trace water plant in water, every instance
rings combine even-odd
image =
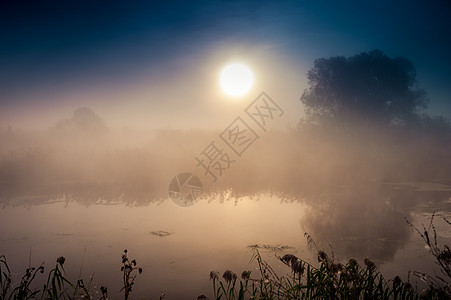
[[[282,275],[277,274],[269,264],[263,260],[258,250],[256,248],[252,257],[257,263],[257,275],[249,271],[244,271],[240,280],[228,269],[220,280],[218,272],[211,272],[210,277],[213,282],[213,289],[214,299],[240,300],[245,299],[419,299],[420,296],[409,281],[404,282],[398,276],[391,280],[385,280],[371,260],[365,259],[361,266],[354,258],[343,264],[335,262],[333,252],[331,258],[326,252],[317,249],[318,266],[309,263],[291,254],[276,257],[288,268],[289,273]],[[310,236],[306,235],[308,243],[316,246]]]
[[[39,299],[93,299],[108,300],[108,291],[107,287],[101,286],[100,291],[101,296],[94,297],[94,294],[100,294],[96,290],[92,274],[87,286],[81,276],[81,271],[75,285],[68,279],[65,274],[64,264],[66,260],[63,256],[57,258],[55,267],[48,274],[47,280],[42,289],[32,289],[32,284],[38,274],[44,273],[44,262],[38,268],[32,267],[27,268],[18,285],[14,287],[12,277],[12,273],[7,262],[5,255],[0,255],[0,300],[19,299]],[[136,260],[129,260],[126,249],[122,255],[122,265],[121,270],[123,274],[123,286],[120,292],[124,291],[124,299],[128,300],[136,277],[133,273],[136,269],[141,274],[143,269],[137,266]]]
[[[436,263],[439,267],[442,275],[431,276],[422,272],[415,271],[412,273],[427,284],[428,288],[425,292],[429,295],[437,295],[441,299],[451,299],[451,250],[448,245],[440,246],[437,237],[436,228],[434,224],[435,212],[431,216],[429,224],[427,227],[423,224],[421,229],[415,226],[406,218],[405,219],[408,224],[418,233],[425,243],[428,250],[433,257]],[[442,220],[451,225],[450,221],[442,216]]]
[[[128,257],[128,251],[124,249],[124,253],[122,255],[122,265],[121,270],[123,273],[123,286],[121,290],[122,291],[124,291],[124,300],[128,300],[134,284],[134,281],[136,277],[136,275],[132,275],[133,271],[138,270],[139,275],[140,274],[142,273],[142,268],[136,266],[137,264],[136,260],[130,260]]]
[[[12,279],[11,272],[7,263],[6,258],[3,254],[0,258],[0,299],[31,299],[35,297],[39,292],[39,290],[32,290],[30,286],[33,281],[38,273],[44,273],[44,267],[42,263],[39,268],[31,267],[27,268],[25,273],[22,277],[19,285],[11,291],[12,285]]]

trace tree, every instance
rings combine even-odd
[[[312,69],[308,72],[309,88],[304,91],[300,100],[306,106],[307,121],[319,125],[332,125],[336,126],[357,125],[364,128],[383,125],[396,126],[404,126],[412,122],[421,110],[427,108],[428,99],[425,90],[418,87],[415,68],[410,61],[402,57],[390,58],[377,49],[368,53],[364,52],[348,58],[342,56],[317,59]]]
[[[104,120],[98,116],[95,112],[88,108],[83,107],[76,109],[73,113],[73,117],[69,119],[63,119],[57,122],[56,125],[51,128],[52,131],[67,134],[86,134],[95,136],[103,134],[107,132],[108,128]]]

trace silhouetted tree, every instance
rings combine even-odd
[[[308,122],[320,125],[330,124],[336,126],[357,125],[362,128],[384,125],[407,125],[415,120],[419,111],[427,107],[428,100],[425,90],[418,87],[415,68],[409,60],[401,57],[392,59],[378,50],[374,50],[368,53],[365,52],[348,58],[340,56],[328,58],[322,58],[315,61],[314,66],[308,73],[309,88],[304,91],[300,100],[305,105]]]

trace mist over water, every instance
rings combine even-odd
[[[137,295],[158,295],[162,290],[174,295],[197,294],[208,291],[208,272],[212,269],[220,270],[233,267],[237,273],[246,268],[252,251],[248,246],[259,245],[263,254],[291,252],[314,262],[314,251],[309,251],[303,234],[307,232],[314,238],[319,248],[333,251],[338,260],[372,258],[386,274],[406,276],[408,270],[416,268],[433,271],[426,251],[403,218],[423,223],[430,212],[436,211],[447,217],[451,212],[450,141],[448,132],[438,132],[400,128],[342,132],[303,125],[296,130],[270,131],[262,135],[215,183],[197,164],[195,158],[209,143],[220,135],[220,131],[162,129],[153,131],[121,130],[110,129],[92,110],[83,109],[71,119],[60,122],[45,132],[18,132],[5,130],[1,132],[0,180],[1,218],[1,251],[11,257],[12,266],[22,267],[31,249],[33,260],[51,260],[60,255],[68,256],[76,270],[85,247],[87,251],[84,273],[95,272],[98,280],[113,285],[119,285],[118,255],[126,248],[141,262],[146,274],[143,278],[155,284],[150,288],[137,288]],[[198,176],[204,188],[203,196],[191,207],[179,207],[167,197],[170,179],[182,172],[192,172]],[[445,226],[440,236],[446,241],[450,237]],[[181,289],[177,290],[170,284],[172,280],[179,282]],[[186,271],[192,275],[189,280],[185,277]],[[406,266],[405,256],[411,258]],[[400,258],[400,251],[406,253]]]

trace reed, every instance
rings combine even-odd
[[[316,248],[318,264],[314,265],[291,254],[286,254],[280,257],[276,255],[280,262],[286,266],[288,273],[281,275],[276,273],[274,269],[263,259],[257,248],[251,259],[257,263],[256,272],[244,271],[240,279],[231,271],[227,270],[220,280],[219,273],[212,271],[209,276],[213,282],[213,289],[214,299],[240,300],[249,299],[377,299],[449,299],[449,281],[441,280],[442,285],[431,285],[426,289],[420,292],[413,286],[409,278],[404,282],[399,276],[389,279],[384,278],[372,261],[367,258],[360,265],[354,258],[343,264],[335,261],[333,250],[331,256],[322,250],[318,250],[311,236],[306,234],[307,242]],[[441,263],[448,258],[448,247],[444,247],[440,252],[432,252]],[[431,247],[436,244],[432,241]],[[447,268],[442,271],[446,274]],[[428,236],[422,232],[422,236]]]
[[[108,287],[100,286],[100,293],[96,290],[92,274],[87,285],[79,272],[79,277],[74,284],[67,278],[64,266],[66,259],[62,256],[57,258],[55,267],[49,271],[47,280],[42,289],[32,288],[32,285],[37,275],[44,273],[44,262],[38,268],[32,267],[27,268],[19,283],[15,286],[12,278],[12,274],[5,255],[0,255],[0,300],[7,300],[44,299],[48,300],[65,299],[78,299],[89,300],[93,299],[108,300]],[[136,277],[135,270],[140,274],[142,273],[142,268],[138,267],[136,261],[128,258],[127,250],[124,250],[122,257],[122,265],[121,270],[123,277],[123,286],[120,291],[124,291],[124,299],[128,300]],[[101,295],[96,297],[95,295]]]

